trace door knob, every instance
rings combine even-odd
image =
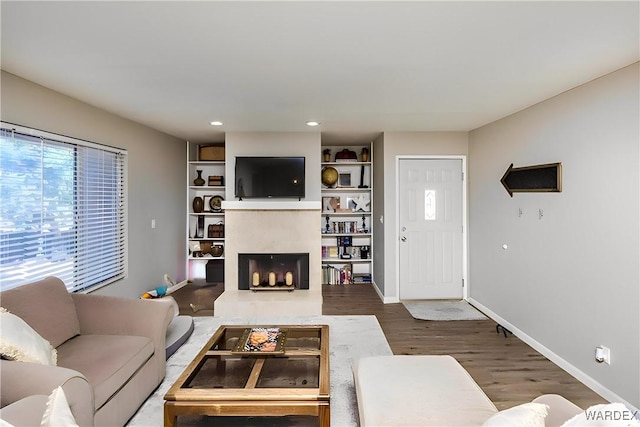
[[[402,236],[401,239],[402,242],[406,242],[407,238],[404,236]]]

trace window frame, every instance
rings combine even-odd
[[[126,149],[120,148],[32,128],[6,122],[0,120],[0,130],[3,134],[10,133],[22,135],[26,138],[37,138],[46,143],[70,146],[75,150],[79,147],[92,149],[117,155],[117,166],[120,174],[115,175],[116,178],[114,188],[119,195],[118,200],[121,204],[117,210],[120,215],[118,228],[120,232],[114,236],[123,235],[116,239],[122,243],[117,253],[117,259],[122,259],[115,262],[118,266],[114,276],[90,285],[86,281],[72,285],[65,283],[69,292],[86,293],[93,291],[128,277],[128,153]],[[33,281],[32,277],[21,283],[2,286],[2,280],[0,276],[0,288],[4,290],[18,287]],[[86,165],[79,165],[77,150],[73,162],[74,175],[80,169],[85,172]],[[73,208],[76,216],[80,205],[84,202],[78,200],[79,195],[75,195],[73,201]],[[81,246],[77,232],[73,240],[74,247]],[[81,220],[77,219],[73,222],[90,222],[85,215]],[[73,272],[77,275],[77,264],[74,260]],[[43,270],[41,276],[35,279],[43,278],[49,275]],[[74,188],[78,187],[78,181],[74,180]],[[90,263],[83,265],[84,267],[94,265]]]

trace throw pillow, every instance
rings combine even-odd
[[[565,422],[561,427],[603,427],[607,426],[616,427],[632,427],[640,426],[640,422],[638,419],[640,412],[629,410],[623,403],[610,403],[608,404],[601,404],[592,406]]]
[[[43,427],[78,427],[76,422],[70,409],[63,389],[59,386],[52,392],[48,399],[47,406],[40,425]]]
[[[483,427],[545,427],[545,418],[548,412],[548,405],[537,403],[525,403],[499,412],[495,414],[483,423]]]
[[[57,352],[48,341],[43,338],[23,320],[0,306],[0,354],[4,359],[43,364],[46,365],[56,365],[57,361]]]

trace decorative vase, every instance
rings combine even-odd
[[[224,248],[222,245],[213,245],[211,249],[211,255],[215,257],[219,257],[223,254]]]
[[[198,196],[193,199],[193,201],[192,205],[194,213],[201,213],[203,210],[204,206],[204,202],[202,198]]]
[[[194,181],[194,185],[198,186],[202,186],[205,184],[205,180],[202,177],[202,170],[197,170],[197,177]]]
[[[364,162],[368,162],[369,160],[369,151],[366,147],[362,149],[361,156],[361,161]]]
[[[331,152],[329,149],[325,149],[323,152],[323,161],[326,162],[330,162],[331,158]]]

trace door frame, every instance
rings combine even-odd
[[[463,300],[468,300],[468,294],[469,285],[468,274],[468,232],[467,197],[467,155],[396,155],[395,164],[395,214],[396,218],[395,225],[395,270],[396,274],[395,281],[395,294],[398,301],[400,301],[400,200],[400,164],[401,160],[461,160],[462,164],[461,167],[463,175],[462,184],[462,221],[463,227],[462,240],[462,277],[464,284],[462,296]]]

